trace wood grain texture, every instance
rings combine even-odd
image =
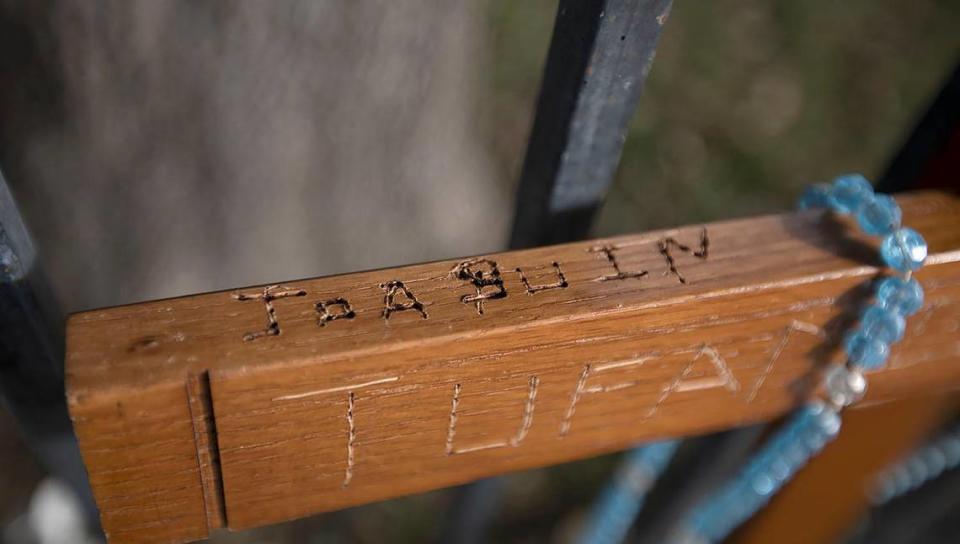
[[[841,357],[835,345],[879,274],[875,240],[863,238],[845,221],[813,212],[752,218],[595,241],[234,290],[88,312],[72,316],[68,328],[68,381],[70,406],[106,528],[113,542],[201,539],[210,527],[245,528],[621,449],[639,441],[698,433],[778,416],[798,402],[815,366]],[[889,369],[873,373],[868,402],[960,387],[960,200],[938,192],[901,197],[906,222],[926,236],[932,250],[929,265],[918,274],[928,293],[924,309],[909,321],[910,335],[894,351]],[[209,414],[203,406],[204,383],[190,385],[191,376],[209,376]]]

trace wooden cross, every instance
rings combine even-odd
[[[76,314],[68,322],[68,402],[105,528],[113,541],[198,539],[219,526],[241,529],[618,450],[642,441],[702,433],[777,417],[795,405],[818,368],[840,356],[832,323],[857,309],[879,271],[874,241],[816,211],[690,226],[664,231],[309,280],[251,290],[211,293]],[[870,375],[869,403],[924,391],[960,388],[960,200],[938,192],[900,197],[905,221],[926,236],[931,248],[928,264],[917,275],[927,292],[926,307],[912,320],[923,321],[893,352],[894,365]]]

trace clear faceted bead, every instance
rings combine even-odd
[[[861,174],[846,174],[835,179],[832,185],[828,199],[829,204],[836,212],[846,214],[855,212],[874,194],[871,184]]]
[[[862,373],[855,369],[851,369],[843,365],[837,365],[828,371],[825,377],[824,382],[827,395],[832,403],[837,406],[848,406],[862,399],[867,389],[867,383],[865,378]]]
[[[857,212],[857,221],[863,231],[867,234],[877,236],[889,234],[895,229],[900,227],[902,212],[894,199],[886,195],[876,195],[866,200]]]
[[[888,344],[879,339],[865,335],[861,330],[857,329],[848,334],[844,341],[844,346],[848,357],[851,362],[859,366],[870,369],[879,367],[883,365],[889,355],[890,349]]]
[[[878,339],[888,344],[895,343],[902,339],[905,328],[905,320],[899,313],[876,305],[872,305],[863,312],[860,322],[860,330],[869,337]]]
[[[881,307],[894,311],[905,317],[915,314],[923,306],[924,294],[922,287],[915,279],[905,280],[899,277],[887,277],[880,281],[877,287],[876,303]]]
[[[886,237],[881,244],[881,255],[885,263],[890,267],[902,272],[919,269],[923,264],[927,256],[927,244],[921,235],[912,229],[906,227],[898,229]]]

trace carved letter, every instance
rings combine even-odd
[[[523,409],[521,423],[515,435],[508,440],[499,441],[463,448],[454,448],[454,442],[457,421],[459,416],[458,410],[462,385],[458,384],[454,385],[445,449],[447,455],[452,455],[503,447],[509,445],[515,447],[519,446],[527,435],[532,424],[539,380],[538,376],[531,376],[528,381],[528,394]]]
[[[622,280],[632,278],[641,278],[649,274],[646,270],[634,272],[625,272],[621,270],[615,251],[619,249],[618,246],[608,245],[590,247],[587,251],[594,253],[602,253],[614,269],[615,274],[602,276],[595,278],[594,281],[601,281]]]
[[[346,458],[346,464],[342,486],[347,487],[353,478],[356,452],[356,436],[355,407],[356,399],[355,390],[376,385],[395,382],[399,380],[399,376],[391,376],[384,378],[376,379],[365,382],[281,396],[270,399],[274,402],[297,400],[326,394],[347,392],[347,400],[346,419],[347,425]]]
[[[671,273],[675,275],[680,283],[686,283],[686,279],[678,269],[676,265],[675,260],[670,250],[673,247],[685,253],[691,253],[691,248],[680,243],[672,237],[668,237],[658,241],[657,245],[660,253],[664,258],[668,266],[668,271],[664,275]],[[699,250],[693,252],[692,255],[700,259],[706,259],[708,256],[709,241],[706,228],[703,228],[701,233]]]
[[[595,374],[614,369],[635,366],[641,366],[647,361],[655,358],[657,356],[646,356],[594,365],[586,364],[581,372],[572,395],[570,404],[561,421],[560,430],[560,437],[566,436],[570,431],[572,419],[581,398],[584,394],[589,394],[612,391],[631,387],[639,383],[634,381],[617,384],[612,386],[587,388],[586,384],[589,377]]]
[[[482,258],[476,258],[460,262],[451,271],[451,276],[461,280],[470,282],[476,290],[476,295],[465,295],[460,299],[464,303],[474,303],[478,314],[484,314],[484,301],[489,300],[505,298],[507,294],[497,263],[491,260]],[[490,287],[494,290],[483,293],[484,287]]]
[[[746,398],[746,402],[749,403],[755,400],[765,381],[772,371],[776,363],[785,349],[795,331],[820,336],[822,330],[817,326],[810,323],[793,320],[785,329],[783,334],[767,361],[763,371],[754,382]]]
[[[740,385],[721,356],[713,347],[704,344],[690,361],[667,387],[663,388],[656,402],[643,417],[643,421],[652,418],[670,395],[676,392],[692,391],[717,387],[723,387],[734,393],[739,391]],[[703,355],[707,355],[714,368],[716,375],[715,377],[687,380],[695,364]]]
[[[262,293],[250,294],[237,293],[232,296],[238,301],[261,300],[265,303],[268,324],[266,329],[257,331],[249,332],[243,335],[243,341],[251,341],[264,336],[276,336],[280,334],[281,330],[276,316],[276,312],[273,306],[272,301],[280,298],[306,296],[306,291],[299,289],[291,288],[281,291],[277,291],[282,287],[278,285],[272,285],[264,288]]]
[[[354,319],[355,313],[347,300],[339,297],[315,303],[316,310],[319,315],[317,321],[318,326],[325,326],[327,322],[333,321],[339,319]],[[329,310],[336,306],[340,307],[340,311],[333,313]]]
[[[519,275],[520,279],[524,286],[527,294],[532,295],[538,292],[553,289],[562,288],[566,288],[568,284],[560,266],[559,262],[553,262],[552,265],[555,269],[557,277],[557,281],[553,283],[533,286],[530,284],[520,267],[514,269]]]
[[[674,392],[690,391],[715,387],[723,387],[733,392],[739,391],[739,384],[718,352],[712,347],[705,345],[695,351],[696,355],[690,360],[670,383],[662,389],[656,403],[647,410],[642,419],[643,422],[655,415],[664,401]],[[568,408],[561,421],[560,436],[566,436],[570,431],[572,419],[583,395],[616,391],[638,385],[640,381],[636,380],[605,386],[587,387],[588,378],[601,372],[633,366],[640,367],[647,361],[661,357],[660,355],[650,355],[624,360],[592,365],[585,365],[574,388]],[[716,376],[691,380],[687,379],[696,363],[703,355],[707,355],[714,368]],[[685,350],[673,353],[690,353],[694,350]]]
[[[384,308],[382,314],[383,320],[388,320],[392,313],[413,310],[418,311],[423,319],[427,319],[428,316],[424,306],[408,288],[400,281],[393,280],[389,282],[380,284],[380,288],[385,291],[384,302]],[[408,301],[404,303],[398,303],[394,301],[398,295],[402,295]]]

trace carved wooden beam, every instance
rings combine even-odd
[[[241,529],[618,450],[641,441],[700,433],[777,417],[794,405],[817,367],[841,356],[835,344],[879,273],[875,240],[860,237],[853,225],[814,211],[698,225],[651,233],[198,295],[75,314],[68,323],[68,402],[106,530],[113,542],[197,540],[214,527]],[[872,375],[869,401],[960,387],[960,199],[939,192],[900,197],[906,223],[923,233],[932,247],[928,265],[918,275],[928,292],[924,310],[910,319],[907,339],[895,348],[889,367]]]

